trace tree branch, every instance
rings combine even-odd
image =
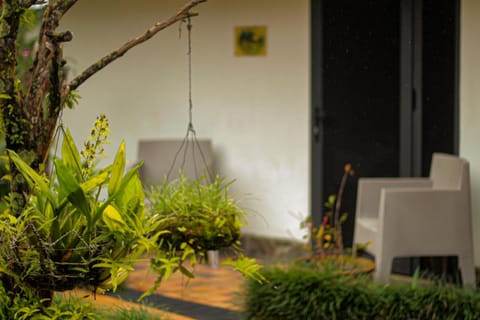
[[[55,9],[59,11],[59,13],[60,11],[62,16],[73,6],[79,1],[77,0],[58,0],[55,4]]]
[[[45,90],[44,85],[49,77],[48,73],[50,69],[54,52],[58,46],[59,42],[71,41],[72,35],[70,32],[56,33],[55,32],[64,13],[68,11],[78,0],[51,0],[46,7],[43,17],[43,22],[40,31],[38,43],[38,47],[32,69],[32,78],[26,99],[26,101],[35,102],[30,107],[35,110],[35,103],[41,103],[44,97]],[[51,106],[54,108],[58,108],[62,106]],[[60,86],[57,90],[63,90]]]
[[[188,17],[197,15],[189,12],[189,10],[201,3],[208,1],[206,0],[191,0],[182,7],[176,14],[161,22],[156,23],[143,34],[129,41],[114,51],[105,56],[95,63],[86,69],[79,75],[70,82],[67,88],[65,88],[65,96],[68,91],[77,89],[80,85],[93,75],[105,67],[112,62],[124,55],[128,51],[134,47],[148,40],[160,31],[175,23]]]
[[[61,101],[63,74],[61,69],[63,65],[61,43],[67,41],[71,41],[72,35],[69,31],[60,33],[55,32],[63,13],[66,8],[62,5],[60,0],[50,0],[44,9],[43,20],[40,30],[38,43],[38,47],[32,67],[30,71],[31,77],[29,81],[24,84],[28,89],[23,99],[22,108],[26,122],[29,126],[26,131],[28,133],[24,139],[24,144],[27,150],[34,150],[37,157],[31,165],[38,166],[43,162],[44,158],[48,153],[50,140],[58,117],[58,113],[62,106]],[[62,3],[70,3],[77,0],[67,0]]]

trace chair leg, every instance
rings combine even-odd
[[[476,281],[474,264],[472,256],[459,256],[458,258],[459,270],[460,268],[462,278],[463,286],[470,286],[475,287],[476,285]]]
[[[374,280],[380,283],[387,283],[389,279],[391,271],[393,259],[393,256],[389,255],[383,255],[377,254],[375,257],[375,263]]]

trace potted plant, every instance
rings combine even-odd
[[[53,291],[64,291],[80,286],[112,288],[116,287],[143,252],[154,246],[156,239],[150,236],[150,228],[156,228],[154,223],[144,211],[144,195],[138,174],[139,165],[133,168],[125,174],[125,143],[120,145],[112,165],[100,170],[95,169],[96,156],[103,153],[102,144],[107,141],[108,123],[104,116],[99,116],[83,151],[79,152],[69,132],[65,131],[60,157],[54,159],[51,174],[39,174],[18,154],[13,151],[8,151],[8,155],[23,179],[31,188],[32,192],[26,196],[25,207],[21,209],[18,215],[13,215],[11,210],[4,210],[0,222],[2,233],[1,249],[2,273],[11,277],[18,283],[28,287],[47,298],[51,298]]]
[[[240,244],[240,231],[246,212],[238,205],[238,201],[229,193],[229,189],[234,181],[225,182],[223,178],[217,176],[211,182],[205,174],[197,179],[191,179],[181,172],[179,178],[172,181],[165,180],[160,184],[150,186],[146,193],[147,213],[154,223],[154,227],[150,230],[157,233],[157,256],[151,261],[150,268],[160,276],[154,284],[144,295],[148,295],[158,288],[161,279],[166,278],[173,272],[179,271],[189,278],[193,278],[192,267],[199,262],[208,262],[208,251],[226,248],[227,257],[222,261],[222,265],[228,265],[245,276],[258,282],[263,282],[267,281],[260,271],[262,267],[256,263],[255,259],[244,256]],[[182,262],[188,262],[187,266]]]
[[[348,217],[348,213],[341,213],[342,198],[348,177],[353,175],[354,171],[349,163],[344,166],[344,172],[340,184],[337,195],[330,195],[325,204],[326,211],[323,216],[322,222],[319,227],[312,226],[311,216],[301,222],[301,228],[309,228],[308,241],[307,247],[308,255],[296,261],[295,265],[314,269],[342,274],[346,274],[369,273],[374,270],[374,264],[371,260],[357,256],[357,250],[345,249],[343,243],[343,236],[342,225]],[[363,247],[368,246],[368,243],[359,247]]]
[[[146,195],[149,204],[148,208],[151,214],[161,221],[158,225],[160,229],[170,231],[160,237],[160,247],[181,249],[188,246],[198,253],[230,247],[238,242],[245,212],[239,207],[238,203],[229,193],[229,189],[233,181],[227,182],[217,175],[210,183],[207,174],[197,179],[190,179],[182,171],[179,178],[172,181],[165,180],[161,184],[151,186]]]

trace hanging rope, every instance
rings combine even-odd
[[[187,18],[188,42],[188,50],[187,54],[188,58],[188,79],[189,101],[189,120],[188,131],[191,131],[194,135],[195,133],[193,126],[193,112],[192,91],[192,61],[191,40],[191,32],[192,28],[191,19],[190,17]]]
[[[186,20],[187,35],[188,51],[187,49],[188,63],[188,123],[186,135],[175,155],[173,162],[167,174],[167,180],[168,180],[175,166],[177,159],[183,150],[183,157],[180,170],[184,169],[188,153],[189,144],[191,149],[195,177],[197,180],[200,176],[198,170],[196,156],[196,148],[200,154],[209,182],[213,180],[213,176],[207,163],[206,158],[201,148],[197,138],[196,132],[193,125],[193,110],[192,87],[192,42],[191,38],[192,30],[191,16],[188,16]]]

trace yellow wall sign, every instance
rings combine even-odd
[[[267,26],[241,26],[239,27],[235,27],[235,56],[266,56]]]

